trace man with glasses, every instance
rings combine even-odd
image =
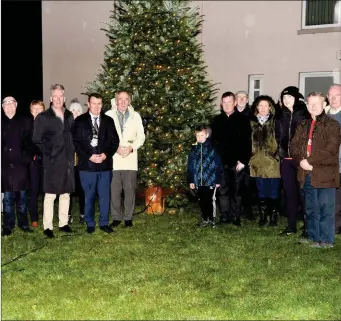
[[[4,236],[12,234],[15,224],[15,215],[14,204],[16,204],[17,224],[20,229],[25,232],[32,232],[28,225],[27,208],[27,190],[29,187],[29,165],[33,158],[33,147],[31,139],[33,122],[30,118],[22,116],[17,113],[17,101],[10,96],[3,99],[2,104],[1,131],[1,189],[4,194],[3,205],[3,226],[2,235]]]

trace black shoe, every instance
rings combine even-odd
[[[85,216],[81,214],[80,217],[79,223],[83,225],[85,222],[84,217]]]
[[[65,232],[68,233],[72,233],[73,232],[71,228],[70,229],[69,225],[66,225],[62,227],[59,227],[59,231]]]
[[[240,218],[237,218],[233,220],[232,224],[239,227],[241,226],[241,223]]]
[[[297,232],[293,230],[288,227],[278,235],[285,236],[289,236],[293,234],[296,234]]]
[[[132,220],[125,220],[124,223],[126,228],[132,227],[133,225]]]
[[[55,237],[52,230],[48,229],[47,229],[43,231],[45,232],[44,233],[47,237],[48,238],[54,238]]]
[[[11,229],[7,228],[3,228],[2,232],[2,236],[8,236],[12,234],[12,233]]]
[[[113,233],[114,231],[112,228],[106,225],[107,226],[101,226],[100,229],[101,230],[107,233]]]
[[[95,227],[87,227],[87,233],[91,234],[95,231]]]
[[[118,227],[116,226],[120,225],[121,221],[119,220],[113,220],[113,222],[109,225],[111,228]]]
[[[26,233],[31,233],[34,231],[32,230],[27,226],[23,226],[19,228],[21,229],[21,230]]]

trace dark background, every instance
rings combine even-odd
[[[1,1],[1,100],[7,96],[12,96],[18,101],[18,111],[22,113],[29,113],[29,104],[33,100],[43,100],[43,82],[42,39],[42,6],[41,1],[15,1]]]

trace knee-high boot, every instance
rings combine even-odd
[[[262,226],[266,225],[267,221],[267,204],[266,199],[259,199],[259,211],[260,215],[259,226]]]
[[[278,199],[270,199],[269,197],[268,202],[268,208],[270,220],[269,222],[269,226],[275,226],[277,225],[278,213],[277,204],[278,206]]]

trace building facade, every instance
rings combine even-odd
[[[341,10],[340,1],[335,0],[321,1],[193,1],[192,3],[204,16],[203,31],[199,38],[204,47],[204,55],[208,68],[209,77],[214,83],[218,83],[218,96],[228,90],[233,91],[248,90],[251,102],[257,95],[268,94],[277,100],[283,88],[290,85],[298,86],[304,95],[314,91],[326,92],[331,83],[340,83],[341,57]],[[107,43],[107,39],[102,29],[109,18],[113,5],[113,1],[43,1],[43,66],[44,102],[48,101],[50,84],[61,83],[66,86],[68,102],[77,97],[82,103],[86,104],[86,97],[81,95],[87,82],[91,82],[98,71],[103,60],[104,47]]]

